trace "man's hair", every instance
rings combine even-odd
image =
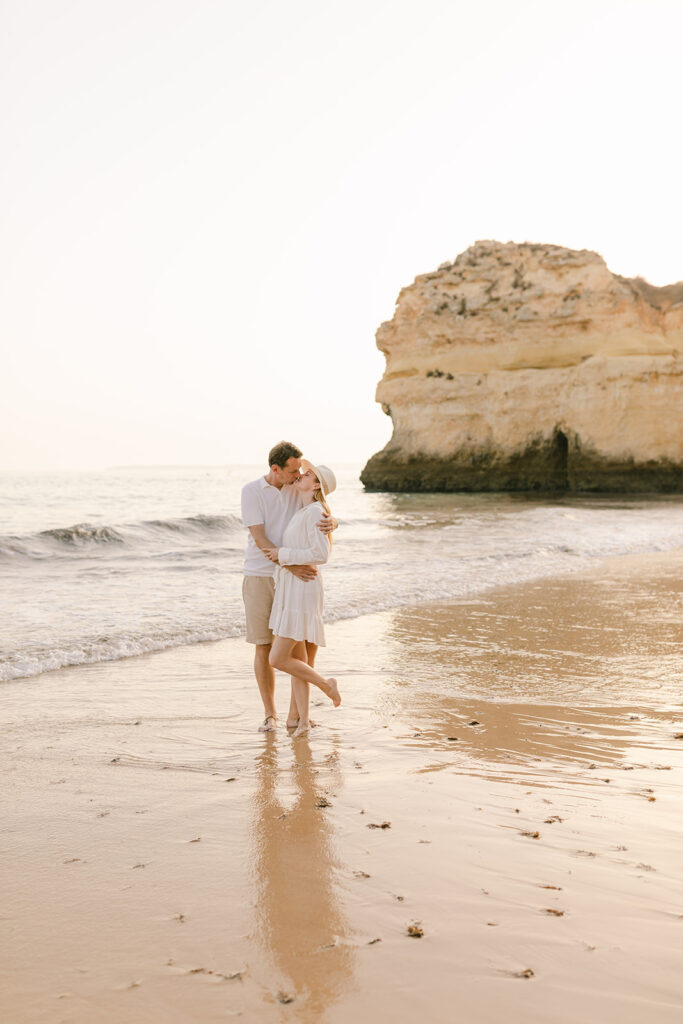
[[[268,455],[268,463],[269,467],[276,466],[280,468],[285,468],[287,461],[291,458],[302,458],[302,452],[292,443],[285,441],[281,441],[272,448]]]

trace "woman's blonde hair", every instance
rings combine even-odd
[[[331,516],[332,514],[330,508],[324,495],[317,476],[314,478],[318,481],[319,487],[314,491],[313,498],[321,504],[327,514]],[[332,535],[328,533],[327,537],[331,548],[333,543]]]

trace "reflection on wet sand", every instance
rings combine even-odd
[[[680,700],[677,680],[683,678],[683,617],[673,614],[672,602],[681,606],[683,587],[668,580],[659,600],[651,580],[617,578],[595,580],[571,577],[525,585],[525,604],[514,587],[492,594],[488,599],[402,609],[393,613],[387,637],[397,680],[386,699],[387,706],[410,721],[410,742],[449,752],[450,762],[439,762],[435,767],[472,758],[506,770],[516,762],[552,761],[556,765],[617,764],[625,759],[652,764],[654,747],[659,761],[666,762],[661,742],[672,721],[672,702]]]
[[[280,763],[281,755],[273,738],[256,761],[257,780],[252,835],[257,894],[257,932],[259,942],[277,974],[272,993],[283,1001],[294,999],[291,1012],[301,1020],[321,1021],[326,1011],[347,991],[354,969],[353,950],[347,943],[348,928],[336,888],[333,831],[324,805],[325,789],[320,779],[336,771],[329,759],[320,775],[308,741],[300,738],[293,747],[295,762],[285,770]],[[280,791],[293,783],[293,801],[282,796]]]

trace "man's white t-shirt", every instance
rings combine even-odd
[[[297,485],[286,485],[279,489],[269,484],[263,476],[244,486],[241,495],[242,520],[245,527],[262,524],[269,540],[277,547],[281,546],[285,529],[292,517],[301,507],[301,498]],[[248,576],[274,576],[275,564],[266,557],[257,545],[249,531],[243,572]]]

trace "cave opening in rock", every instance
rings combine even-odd
[[[556,481],[556,486],[561,489],[567,489],[568,485],[568,451],[569,445],[567,435],[561,430],[556,427],[554,442],[554,474]]]

